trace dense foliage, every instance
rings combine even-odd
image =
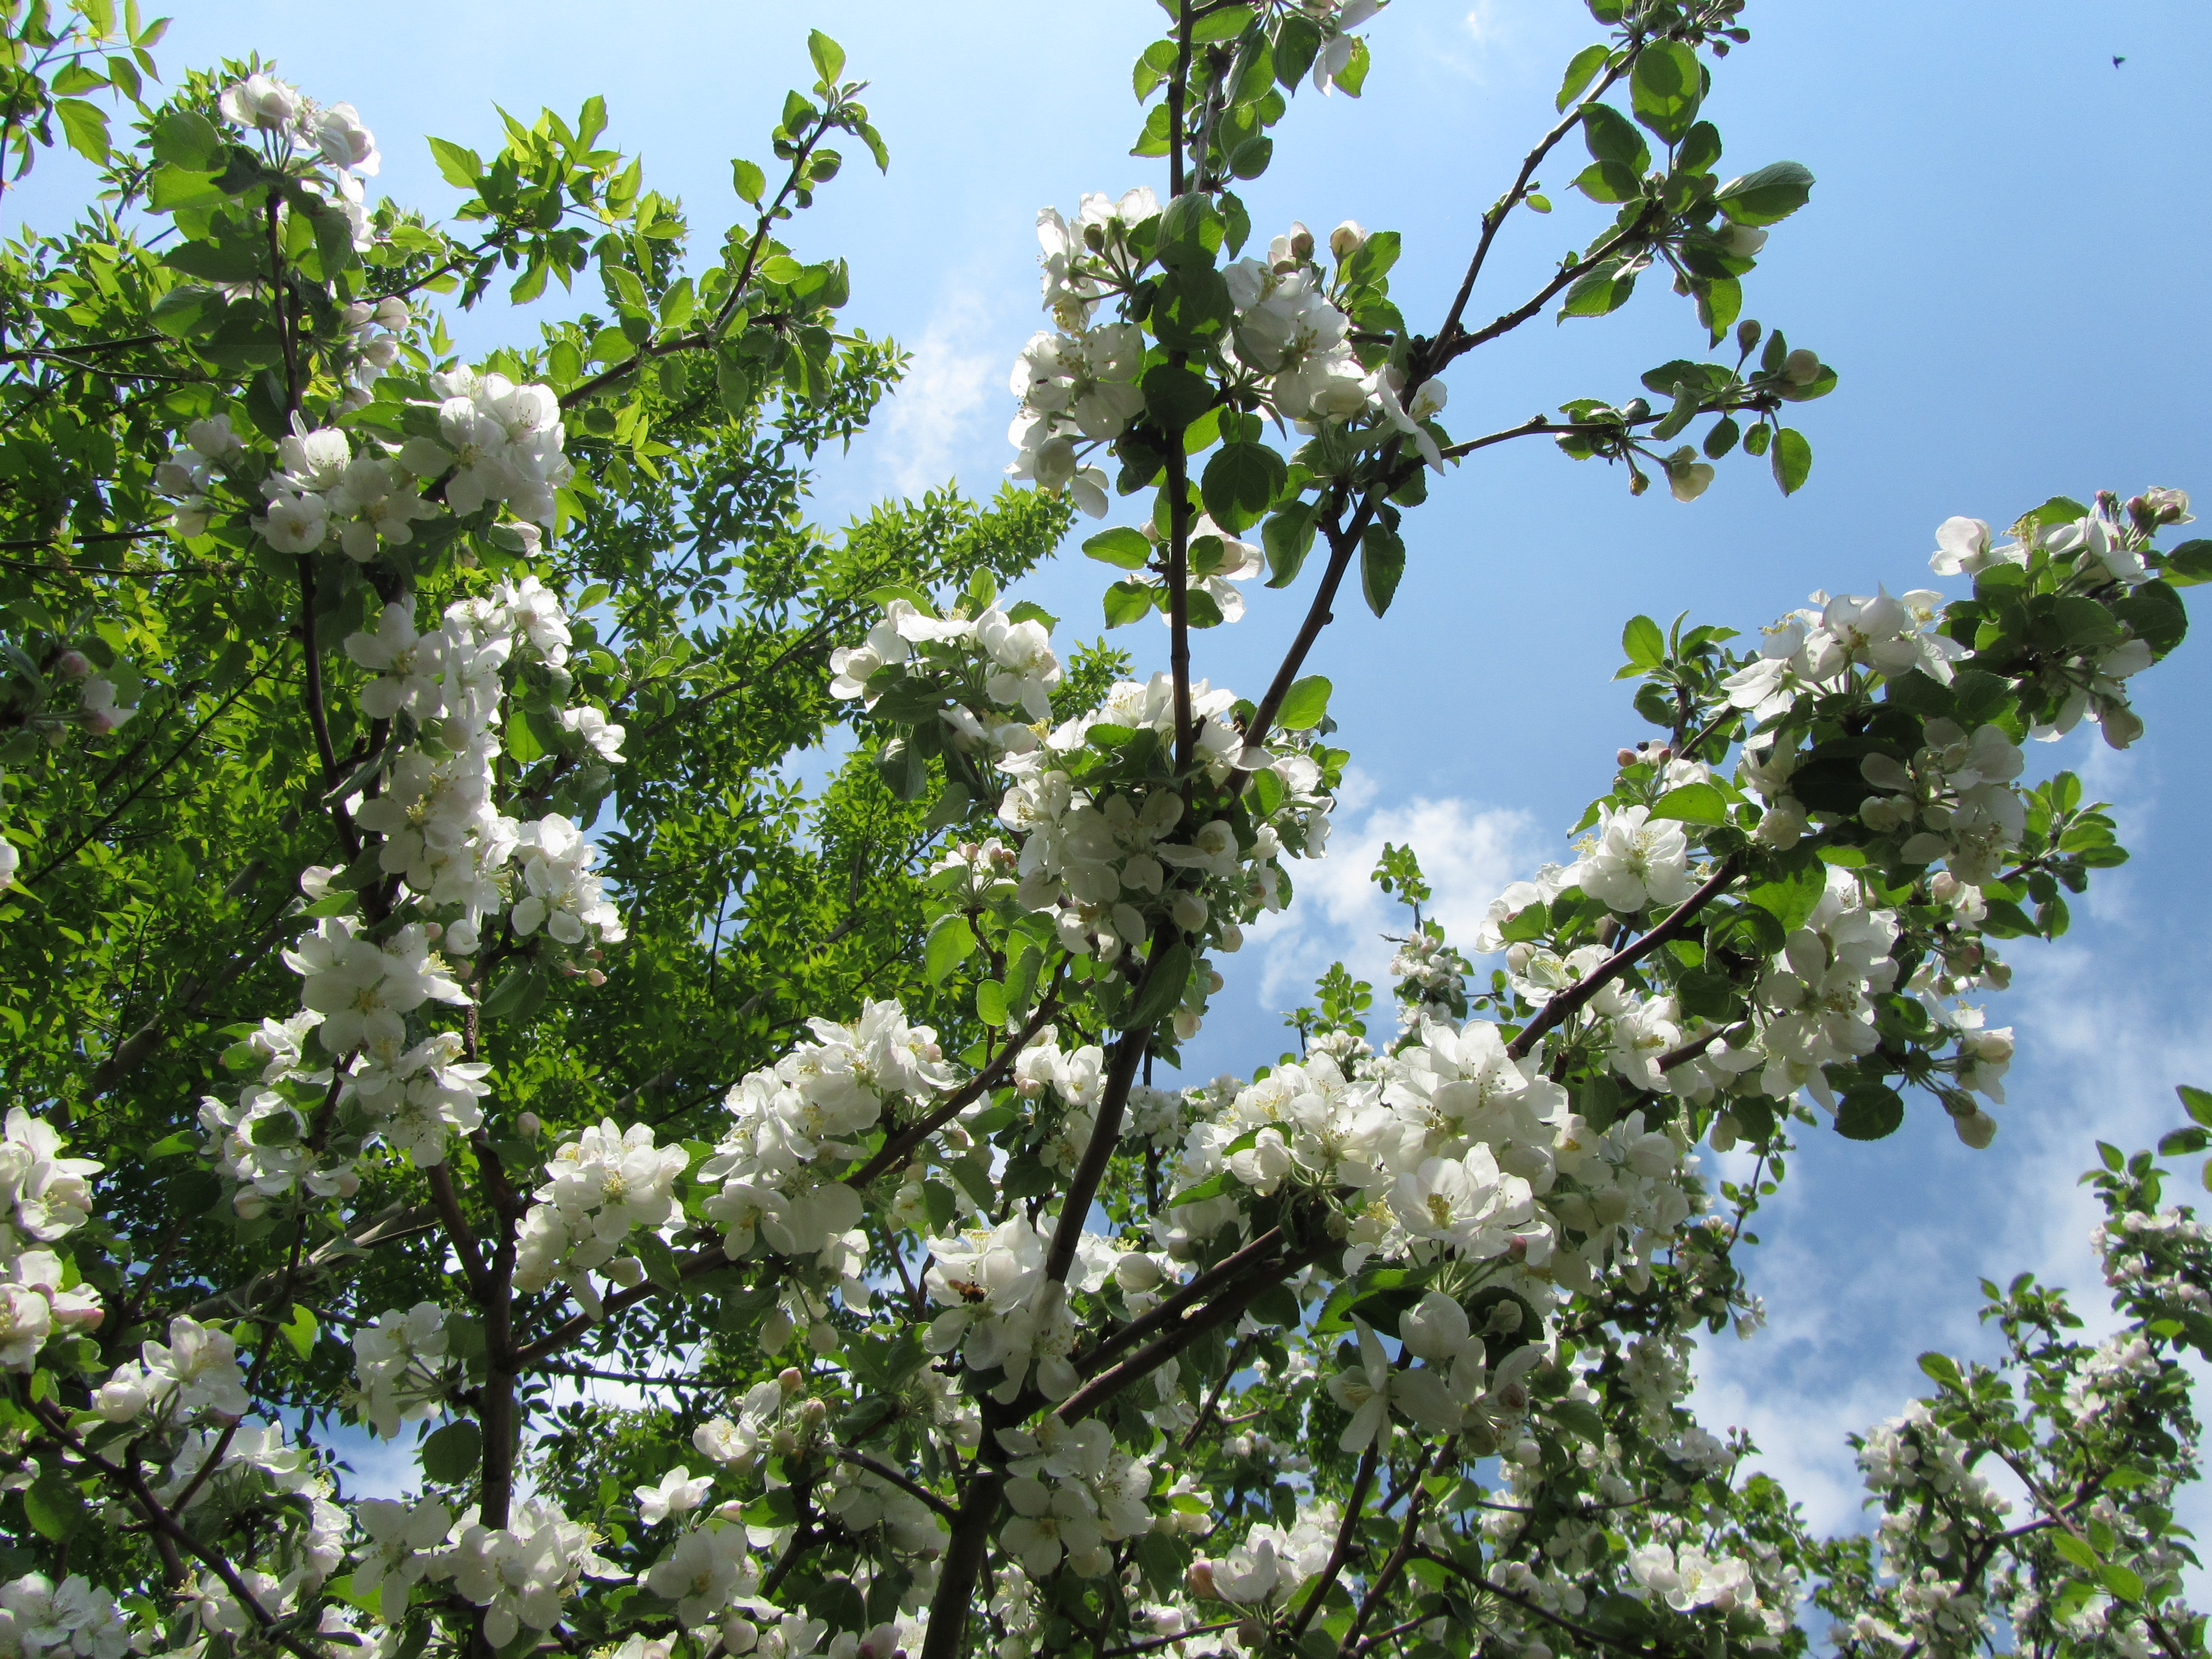
[[[1794,161],[1727,172],[1705,94],[1743,28],[1739,0],[1589,0],[1600,30],[1481,228],[1448,314],[1408,322],[1389,294],[1397,232],[1255,233],[1242,199],[1300,88],[1359,94],[1376,0],[1173,0],[1133,78],[1160,183],[1039,215],[1048,319],[1012,371],[1016,490],[890,504],[832,534],[809,521],[810,463],[862,434],[904,358],[853,325],[847,264],[801,256],[794,222],[856,145],[890,159],[830,40],[733,185],[746,215],[711,247],[606,138],[604,109],[507,121],[495,155],[429,140],[465,204],[449,227],[368,194],[380,156],[362,116],[239,61],[161,89],[137,10],[0,1],[9,64],[0,148],[17,177],[57,141],[100,164],[103,193],[65,234],[24,234],[0,259],[0,991],[9,1109],[0,1144],[0,1653],[44,1656],[608,1651],[632,1659],[1293,1651],[1305,1658],[1797,1654],[1820,1608],[1848,1652],[2198,1653],[2173,1493],[2197,1473],[2186,1355],[2212,1353],[2212,1256],[2149,1156],[2100,1149],[2115,1335],[2092,1345],[2057,1289],[1987,1285],[2004,1363],[1923,1362],[1938,1391],[1860,1445],[1879,1530],[1826,1541],[1684,1406],[1697,1334],[1757,1328],[1746,1226],[1806,1136],[1886,1137],[1917,1098],[1986,1146],[2014,1043],[1978,1000],[2007,982],[1999,943],[2064,933],[2068,896],[2127,855],[2071,772],[2028,784],[2026,740],[2140,735],[2126,683],[2180,645],[2212,543],[2159,544],[2189,507],[2168,488],[1943,524],[1931,565],[1972,592],[1826,596],[1764,630],[1630,620],[1621,672],[1657,735],[1619,754],[1571,854],[1500,895],[1474,938],[1447,939],[1413,848],[1388,848],[1374,878],[1408,907],[1389,1030],[1340,965],[1293,1016],[1297,1051],[1198,1089],[1164,1087],[1249,926],[1322,854],[1344,767],[1322,641],[1347,581],[1388,612],[1431,479],[1482,447],[1539,437],[1689,502],[1739,453],[1794,492],[1813,464],[1794,409],[1834,389],[1835,370],[1741,313],[1762,245],[1813,191]],[[1649,274],[1692,301],[1713,356],[1655,366],[1632,391],[1469,438],[1443,427],[1445,370],[1538,317],[1604,317]],[[1011,595],[1076,521],[1121,503],[1081,551],[1113,568],[1103,622],[1166,621],[1160,672]],[[1575,147],[1591,238],[1490,322],[1486,263]],[[1199,677],[1195,637],[1241,618],[1262,574],[1305,618],[1256,699]],[[477,363],[454,355],[441,306],[537,302],[557,283],[582,309]],[[2203,1151],[2212,1099],[2189,1089],[2166,1157]],[[406,1470],[382,1497],[354,1481],[387,1442]]]

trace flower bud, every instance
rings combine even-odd
[[[1356,221],[1344,221],[1329,234],[1328,244],[1334,258],[1340,261],[1348,258],[1364,246],[1369,234]]]
[[[1970,1113],[1954,1116],[1954,1128],[1961,1141],[1969,1147],[1978,1150],[1987,1148],[1993,1141],[1997,1127],[1996,1121],[1978,1107]]]
[[[2186,491],[2169,487],[2153,487],[2144,491],[2140,499],[2150,508],[2156,522],[2162,525],[2172,525],[2191,521],[2190,498]]]
[[[1622,747],[1617,750],[1615,758],[1617,767],[1625,768],[1636,763],[1640,757],[1637,750],[1627,747]]]
[[[1158,1263],[1148,1254],[1139,1251],[1132,1251],[1122,1254],[1118,1259],[1114,1268],[1115,1281],[1124,1291],[1140,1292],[1152,1290],[1160,1283],[1164,1276]]]
[[[93,665],[88,658],[76,650],[65,650],[56,659],[52,672],[64,678],[73,680],[82,680],[93,672]]]
[[[1293,222],[1289,238],[1289,249],[1293,258],[1302,263],[1311,259],[1315,250],[1315,240],[1310,230],[1300,222]]]
[[[1241,949],[1244,941],[1240,926],[1232,923],[1224,928],[1217,948],[1224,954],[1234,954]]]
[[[1796,385],[1808,385],[1818,380],[1822,373],[1822,367],[1816,353],[1802,348],[1791,350],[1786,356],[1783,368],[1784,377]]]
[[[1202,1559],[1193,1563],[1186,1573],[1186,1588],[1193,1597],[1202,1600],[1218,1599],[1211,1563]]]
[[[801,1403],[799,1415],[802,1428],[809,1432],[818,1431],[826,1419],[828,1407],[826,1401],[817,1398],[811,1398]]]
[[[1729,255],[1737,258],[1754,258],[1763,248],[1770,234],[1766,230],[1754,227],[1730,224],[1717,237]],[[1747,325],[1755,330],[1757,324]]]
[[[1193,1011],[1186,1008],[1177,1010],[1174,1018],[1174,1026],[1178,1042],[1189,1042],[1197,1036],[1202,1025],[1202,1017]]]
[[[538,1136],[543,1132],[543,1121],[535,1112],[526,1111],[519,1115],[515,1121],[515,1127],[522,1136],[532,1138]]]
[[[837,1352],[841,1345],[841,1335],[836,1327],[825,1322],[816,1322],[810,1326],[807,1334],[807,1342],[810,1348],[817,1354],[828,1355]],[[819,1403],[810,1401],[810,1405]]]
[[[777,1380],[780,1388],[786,1395],[796,1395],[804,1386],[805,1381],[803,1373],[797,1367],[787,1367],[778,1374]]]
[[[1208,918],[1208,908],[1203,896],[1186,888],[1176,891],[1170,902],[1170,915],[1176,925],[1188,933],[1196,933],[1203,929]]]

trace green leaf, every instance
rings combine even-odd
[[[1693,50],[1677,40],[1657,40],[1648,43],[1638,58],[1631,76],[1632,106],[1638,120],[1670,146],[1684,137],[1694,121],[1702,94],[1702,71]]]
[[[1277,714],[1276,725],[1285,731],[1304,731],[1319,725],[1325,716],[1333,688],[1330,680],[1317,674],[1297,679],[1288,691]]]
[[[1006,986],[998,980],[985,979],[977,982],[975,996],[975,1008],[977,1018],[987,1025],[995,1028],[1004,1027],[1008,1013]]]
[[[1081,544],[1085,556],[1124,569],[1139,569],[1148,564],[1153,551],[1152,544],[1138,529],[1118,526],[1095,534]]]
[[[1280,456],[1265,444],[1237,442],[1224,445],[1210,460],[1201,479],[1201,494],[1207,513],[1221,528],[1233,534],[1246,529],[1267,514],[1287,478],[1287,466]]]
[[[1808,169],[1796,161],[1778,161],[1720,185],[1713,199],[1723,213],[1734,222],[1753,227],[1768,226],[1785,219],[1806,204],[1815,179]]]
[[[476,1421],[459,1418],[442,1426],[422,1443],[419,1455],[423,1472],[431,1480],[445,1485],[459,1485],[476,1472],[481,1460],[483,1437]]]
[[[1655,819],[1663,818],[1698,824],[1716,825],[1727,823],[1727,800],[1717,787],[1709,783],[1695,782],[1675,787],[1661,795],[1650,808],[1649,816]]]
[[[2100,1564],[2095,1552],[2084,1541],[2069,1532],[2059,1530],[2052,1533],[2051,1537],[2053,1547],[2058,1554],[2072,1565],[2091,1572],[2097,1571]]]
[[[277,1328],[299,1358],[303,1361],[309,1359],[319,1333],[319,1322],[311,1310],[301,1304],[295,1304],[289,1319]]]
[[[1250,24],[1253,14],[1249,5],[1231,5],[1205,14],[1196,21],[1190,33],[1194,44],[1200,45],[1233,40]]]
[[[1903,1124],[1904,1103],[1898,1092],[1884,1085],[1875,1084],[1846,1091],[1838,1105],[1835,1126],[1838,1133],[1852,1139],[1870,1140],[1886,1138]]]
[[[809,54],[821,80],[825,82],[836,82],[847,60],[842,48],[830,38],[818,30],[811,30],[807,40]]]
[[[1103,607],[1106,623],[1109,629],[1120,627],[1140,619],[1154,610],[1163,590],[1142,582],[1123,581],[1112,584],[1103,594]]]
[[[451,185],[461,189],[473,189],[484,171],[481,160],[473,150],[433,136],[427,140],[440,174]]]
[[[2099,1577],[2106,1589],[2118,1599],[2127,1601],[2141,1601],[2144,1593],[2143,1582],[2135,1571],[2117,1563],[2106,1563],[2099,1571]]]
[[[1777,482],[1786,496],[1803,485],[1809,475],[1812,463],[1812,450],[1808,441],[1796,429],[1784,428],[1776,433],[1771,455],[1771,465]]]
[[[2190,1085],[2178,1085],[2176,1091],[2183,1106],[2192,1120],[2200,1124],[2212,1128],[2212,1092]]]
[[[1607,1440],[1607,1431],[1602,1418],[1592,1406],[1583,1401],[1564,1399],[1553,1402],[1544,1409],[1552,1419],[1594,1446],[1602,1448]]]
[[[1569,64],[1555,100],[1555,110],[1562,112],[1578,99],[1595,79],[1609,56],[1610,49],[1607,44],[1598,43],[1587,46],[1577,52]]]
[[[925,970],[932,983],[940,983],[978,947],[974,931],[966,916],[956,912],[941,916],[932,927],[925,950]]]
[[[1165,432],[1179,433],[1213,404],[1213,388],[1205,378],[1186,368],[1164,362],[1146,370],[1140,381],[1150,418]]]
[[[733,189],[740,199],[750,204],[758,206],[767,185],[763,170],[750,161],[739,157],[732,160]]]
[[[1665,659],[1666,649],[1664,635],[1654,619],[1638,614],[1624,626],[1621,641],[1624,652],[1631,665],[1639,670],[1649,671],[1660,666]]]
[[[1918,1355],[1917,1364],[1923,1373],[1940,1384],[1960,1386],[1961,1375],[1954,1360],[1944,1353],[1932,1351]]]
[[[1609,105],[1593,103],[1585,106],[1581,112],[1586,145],[1594,161],[1619,162],[1638,174],[1650,167],[1650,149],[1634,125]]]
[[[23,1491],[23,1504],[27,1517],[38,1534],[57,1542],[64,1542],[75,1536],[88,1518],[88,1509],[77,1486],[67,1478],[58,1459],[41,1462],[33,1484]]]
[[[1786,933],[1802,926],[1826,891],[1825,869],[1817,859],[1808,859],[1796,870],[1752,887],[1744,895],[1747,901],[1772,915]]]
[[[1297,501],[1270,516],[1262,529],[1262,541],[1271,569],[1267,586],[1279,589],[1294,581],[1316,538],[1315,505]]]
[[[2212,580],[2212,540],[2195,539],[2179,544],[2166,554],[2160,574],[2166,581],[2176,587],[2200,585]]]
[[[1361,578],[1363,595],[1372,613],[1379,618],[1386,613],[1405,568],[1406,551],[1401,538],[1381,525],[1370,525],[1363,533],[1361,550]]]
[[[222,135],[210,121],[195,111],[176,108],[155,123],[149,134],[150,149],[157,161],[187,172],[212,172],[223,144]]]
[[[1188,986],[1194,957],[1189,945],[1179,939],[1164,946],[1149,967],[1138,995],[1120,1024],[1121,1030],[1149,1030],[1180,1005]]]
[[[104,166],[110,154],[107,116],[96,106],[81,99],[65,98],[56,100],[52,108],[61,121],[69,146],[94,162]]]

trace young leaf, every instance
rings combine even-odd
[[[1629,663],[1638,669],[1648,671],[1657,667],[1663,662],[1665,655],[1665,637],[1654,620],[1645,616],[1639,615],[1632,618],[1624,628],[1621,644]]]
[[[1802,486],[1809,475],[1812,461],[1812,450],[1808,441],[1797,430],[1784,428],[1777,433],[1772,447],[1771,464],[1776,481],[1786,496]]]
[[[1780,161],[1730,180],[1720,186],[1713,198],[1723,214],[1735,223],[1757,227],[1770,225],[1786,218],[1805,204],[1815,179],[1808,169],[1796,161]]]
[[[1647,44],[1637,59],[1631,78],[1632,105],[1638,120],[1670,146],[1683,137],[1694,122],[1702,94],[1703,72],[1693,51],[1687,46],[1674,40],[1656,40]]]
[[[930,932],[925,952],[925,969],[932,983],[940,983],[976,949],[976,938],[968,919],[957,912],[940,917]]]
[[[1085,556],[1125,569],[1142,568],[1152,556],[1152,544],[1137,529],[1118,526],[1095,534],[1081,544]]]
[[[481,161],[475,151],[432,136],[427,140],[441,177],[458,188],[472,190],[484,170]]]
[[[1555,101],[1555,109],[1563,112],[1580,97],[1595,77],[1609,56],[1609,47],[1602,42],[1582,48],[1570,62]]]
[[[1407,553],[1402,541],[1396,534],[1378,525],[1370,525],[1363,534],[1361,548],[1361,577],[1363,595],[1373,614],[1379,618],[1386,613],[1404,571]]]
[[[733,185],[736,194],[748,204],[759,205],[764,191],[766,181],[763,171],[756,164],[740,156],[732,161]]]
[[[808,48],[811,58],[823,83],[836,83],[845,63],[845,53],[837,43],[818,30],[811,30],[808,37]]]
[[[1317,674],[1299,678],[1291,685],[1279,710],[1275,724],[1284,731],[1302,731],[1318,726],[1325,716],[1333,686],[1328,679]]]
[[[1650,808],[1650,817],[1717,826],[1727,823],[1726,798],[1711,783],[1688,783],[1664,793]]]

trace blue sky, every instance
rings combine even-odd
[[[1821,589],[1922,586],[1935,525],[1954,513],[2004,522],[2051,495],[2166,483],[2211,492],[2203,312],[2211,191],[2193,110],[2212,58],[2212,11],[2185,3],[1921,5],[1887,0],[1763,0],[1706,106],[1728,143],[1727,172],[1792,157],[1819,177],[1810,207],[1775,232],[1745,306],[1840,369],[1840,390],[1799,412],[1817,457],[1809,484],[1784,501],[1759,464],[1735,459],[1698,503],[1628,498],[1622,477],[1539,446],[1490,450],[1438,485],[1409,530],[1410,567],[1386,622],[1345,605],[1317,659],[1358,770],[1329,861],[1305,876],[1296,917],[1237,959],[1196,1060],[1244,1071],[1280,1047],[1279,1013],[1337,955],[1381,977],[1376,930],[1395,919],[1364,883],[1381,841],[1413,839],[1462,931],[1504,881],[1550,856],[1639,725],[1612,676],[1622,621],[1638,611],[1756,628]],[[384,189],[437,213],[453,207],[420,135],[496,149],[495,103],[520,114],[607,97],[612,142],[645,156],[648,182],[684,198],[703,238],[732,215],[728,158],[762,160],[783,88],[805,83],[807,27],[840,38],[894,155],[887,179],[855,155],[791,234],[800,253],[852,260],[851,321],[915,351],[915,374],[876,431],[820,478],[826,520],[951,479],[988,494],[1006,461],[1007,366],[1037,323],[1032,222],[1038,205],[1163,179],[1126,153],[1139,124],[1127,71],[1158,18],[1144,1],[640,5],[386,3],[373,27],[331,9],[267,2],[196,5],[160,49],[172,67],[258,49],[317,98],[354,101],[385,148]],[[1975,1279],[2033,1267],[2092,1289],[2087,1200],[2071,1183],[2100,1137],[2140,1146],[2174,1118],[2173,1083],[2212,1081],[2203,835],[2212,787],[2185,720],[2212,707],[2212,639],[2198,638],[2136,685],[2149,735],[2124,756],[2079,732],[2053,755],[2116,805],[2136,862],[2105,879],[2057,947],[2013,946],[2017,985],[1991,1012],[2022,1038],[1996,1147],[1969,1153],[1930,1104],[1878,1146],[1812,1135],[1760,1231],[1771,1329],[1705,1361],[1702,1404],[1711,1422],[1749,1426],[1819,1525],[1850,1525],[1857,1500],[1842,1436],[1900,1407],[1923,1347],[1975,1348]],[[1440,319],[1486,206],[1550,114],[1562,64],[1595,30],[1571,0],[1397,0],[1370,28],[1376,64],[1361,101],[1301,95],[1250,204],[1259,231],[1351,218],[1405,234],[1395,295],[1417,328]],[[1653,290],[1604,323],[1534,324],[1454,369],[1449,425],[1472,435],[1583,395],[1626,398],[1645,368],[1703,347],[1687,304]],[[1570,167],[1549,169],[1559,213],[1509,233],[1474,309],[1507,310],[1601,211],[1568,197]],[[1304,603],[1261,593],[1243,625],[1202,637],[1198,671],[1244,690],[1263,684]],[[1071,556],[1033,585],[1068,631],[1095,629],[1101,568]],[[82,185],[72,157],[50,157],[4,206],[9,223],[51,224]],[[1146,623],[1120,635],[1149,667],[1164,665],[1164,631]],[[497,313],[469,324],[464,339],[487,345],[527,325]]]

